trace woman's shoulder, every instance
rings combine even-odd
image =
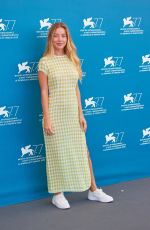
[[[46,62],[48,59],[48,57],[44,56],[40,58],[39,61],[40,62]]]

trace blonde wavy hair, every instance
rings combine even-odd
[[[81,81],[82,77],[82,72],[80,60],[76,53],[77,51],[75,44],[74,44],[72,39],[70,35],[68,27],[62,22],[53,23],[48,32],[48,36],[47,41],[46,48],[44,53],[43,56],[48,56],[46,55],[53,56],[54,54],[54,50],[52,42],[53,33],[54,33],[56,29],[61,27],[64,28],[65,31],[67,36],[67,42],[65,48],[64,46],[64,51],[65,53],[73,63],[75,66],[79,75],[79,78]]]

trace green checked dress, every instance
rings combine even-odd
[[[43,57],[39,60],[38,67],[38,71],[43,71],[48,77],[49,99],[48,106],[49,116],[55,133],[50,135],[46,135],[43,128],[44,139],[45,143],[46,157],[46,168],[48,191],[50,193],[64,192],[75,191],[84,191],[88,189],[91,184],[91,180],[87,149],[85,132],[81,129],[79,121],[78,106],[76,91],[75,89],[78,82],[79,77],[78,73],[73,64],[67,55],[56,55],[52,56]],[[44,123],[42,118],[42,128]]]

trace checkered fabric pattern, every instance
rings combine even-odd
[[[47,178],[48,192],[51,193],[73,191],[85,191],[90,187],[91,183],[90,168],[89,168],[87,148],[85,132],[81,128],[79,123],[78,108],[78,104],[76,92],[75,88],[78,82],[79,76],[77,71],[73,64],[67,55],[59,56],[55,55],[51,57],[43,57],[39,60],[38,67],[38,71],[43,71],[48,77],[49,99],[48,106],[49,112],[49,116],[55,133],[49,136],[45,134],[44,129],[44,124],[42,119],[43,134],[44,136],[46,155],[46,168]]]

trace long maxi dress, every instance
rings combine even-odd
[[[78,82],[79,76],[77,71],[71,60],[70,60],[66,54],[61,56],[56,55],[44,57],[41,57],[38,64],[38,71],[43,71],[48,77],[48,87],[49,91],[48,102],[48,106],[49,116],[55,133],[51,135],[46,135],[44,131],[44,124],[42,118],[42,123],[45,146],[46,154],[46,170],[48,190],[49,193],[63,192],[76,191],[85,191],[90,187],[91,183],[90,169],[88,161],[88,156],[87,149],[86,138],[84,130],[80,126],[79,119],[78,104],[76,92],[75,88]]]

